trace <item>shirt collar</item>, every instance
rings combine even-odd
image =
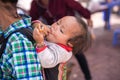
[[[69,52],[72,51],[72,47],[69,47],[69,46],[58,43],[57,44]]]
[[[17,29],[24,28],[22,27],[27,28],[31,26],[31,17],[27,16],[23,16],[25,17],[22,17],[22,19],[15,22],[8,27],[4,32],[4,36],[5,38],[11,33]],[[1,33],[2,33],[2,32],[1,31]]]

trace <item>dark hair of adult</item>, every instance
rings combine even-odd
[[[17,0],[0,0],[1,1],[5,3],[9,2],[12,3],[17,3],[19,1]]]

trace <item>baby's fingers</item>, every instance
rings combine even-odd
[[[36,27],[33,31],[33,36],[34,40],[37,36],[41,35],[40,34],[37,28]]]
[[[49,34],[50,30],[51,29],[47,26],[45,27],[44,28],[44,34],[47,35]]]

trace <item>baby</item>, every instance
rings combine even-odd
[[[91,42],[91,37],[88,31],[88,29],[84,21],[79,18],[72,16],[68,16],[61,18],[61,19],[54,23],[50,26],[49,27],[41,22],[39,21],[35,21],[33,25],[34,29],[33,34],[33,38],[35,39],[36,43],[36,50],[42,66],[44,68],[50,68],[54,67],[58,64],[61,63],[59,64],[65,63],[71,58],[72,54],[72,53],[76,54],[78,50],[84,51],[85,50],[90,46]]]

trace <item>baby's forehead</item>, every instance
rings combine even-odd
[[[77,34],[81,33],[82,29],[80,25],[78,24],[72,23],[68,25],[70,27],[67,27],[67,29],[70,33],[74,35]]]
[[[67,21],[71,20],[73,20],[77,19],[73,16],[66,16],[60,19],[63,20],[69,20]]]
[[[64,17],[58,21],[61,22],[59,23],[65,24],[69,26],[71,25],[75,25],[79,23],[78,22],[75,17],[67,16],[65,17]]]

